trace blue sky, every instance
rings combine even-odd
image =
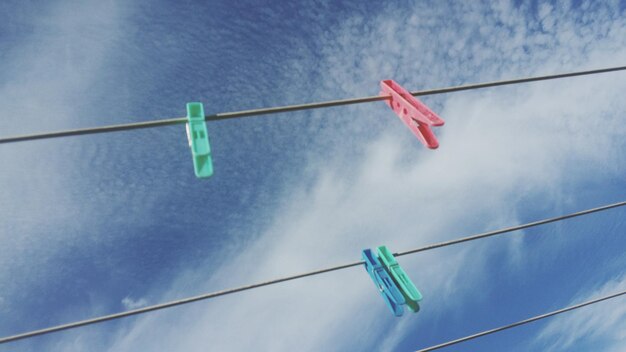
[[[397,251],[626,199],[625,73],[616,73],[422,98],[447,122],[436,130],[441,145],[437,151],[426,150],[382,102],[209,123],[216,174],[209,180],[195,179],[183,126],[2,145],[0,149],[0,336],[4,336],[360,259],[360,250],[384,244]],[[410,90],[622,65],[626,62],[625,1],[527,2],[392,2],[369,4],[359,1],[258,2],[254,1],[168,2],[4,2],[0,4],[0,126],[1,136],[184,116],[186,101],[202,101],[208,113],[378,94],[378,80],[392,78]],[[425,296],[420,314],[393,318],[362,268],[355,268],[108,323],[3,345],[0,351],[277,350],[414,350],[626,288],[625,211],[617,209],[512,235],[398,258]],[[451,347],[447,351],[550,351],[625,350],[626,306],[619,298],[564,316]]]

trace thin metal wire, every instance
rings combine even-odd
[[[626,201],[624,201],[602,206],[581,211],[556,217],[541,220],[507,228],[484,233],[448,241],[439,243],[394,254],[394,256],[401,256],[448,246],[461,243],[475,240],[524,229],[563,220],[606,210],[626,205]]]
[[[172,125],[177,124],[182,124],[187,121],[187,117],[182,117],[178,118],[174,118],[151,121],[133,123],[112,125],[98,127],[77,129],[43,133],[37,134],[33,134],[8,137],[0,139],[0,144],[43,139],[93,134],[121,131],[146,128]]]
[[[183,117],[173,118],[135,123],[113,125],[91,128],[86,128],[54,132],[31,134],[0,138],[0,144],[42,139],[110,132],[155,127],[186,123],[187,119]],[[355,104],[385,100],[389,96],[368,96],[370,97],[352,98],[314,103],[310,103],[277,107],[255,109],[233,112],[219,113],[205,116],[205,121],[214,121],[294,111],[322,108]],[[607,68],[558,74],[489,82],[410,92],[414,96],[420,96],[441,94],[476,89],[533,82],[579,76],[605,73],[626,70],[626,66]]]
[[[417,352],[425,352],[432,351],[470,340],[487,335],[491,334],[522,325],[570,311],[618,297],[626,294],[626,291],[622,291],[614,294],[591,300],[578,304],[530,318],[507,325],[478,333],[430,347],[418,350]]]
[[[356,261],[350,263],[339,265],[317,270],[267,281],[209,293],[132,310],[61,325],[51,327],[10,336],[0,338],[0,344],[46,334],[93,324],[140,314],[199,301],[248,290],[292,280],[362,265],[365,261]],[[615,203],[561,216],[546,219],[499,230],[471,236],[418,248],[407,251],[393,254],[395,256],[401,256],[419,252],[443,247],[465,242],[484,238],[553,222],[602,211],[626,205],[626,201]]]
[[[309,272],[292,276],[277,279],[239,287],[200,295],[141,308],[80,321],[51,327],[2,338],[0,338],[0,344],[36,336],[60,331],[117,319],[172,307],[217,297],[243,291],[270,285],[282,282],[319,274],[342,269],[363,264],[361,261]]]

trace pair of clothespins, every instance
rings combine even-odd
[[[440,145],[429,126],[440,126],[444,125],[444,120],[442,119],[408,91],[392,80],[384,80],[380,82],[381,91],[379,95],[391,97],[385,101],[412,132],[424,145],[431,149],[435,149]]]
[[[378,252],[378,256],[374,255],[370,248],[362,251],[362,256],[365,262],[365,268],[391,311],[396,316],[402,316],[404,312],[403,305],[407,305],[410,310],[414,312],[419,311],[419,303],[422,299],[422,295],[398,263],[391,252],[384,245],[377,248]]]
[[[207,127],[205,121],[203,103],[193,102],[191,103],[187,103],[187,118],[186,131],[193,158],[193,162],[195,173],[198,178],[209,178],[213,173],[213,168]]]

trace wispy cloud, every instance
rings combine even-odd
[[[392,250],[402,250],[460,235],[517,223],[520,213],[516,203],[521,197],[546,195],[544,207],[557,206],[561,181],[582,181],[596,176],[599,168],[607,175],[624,173],[623,148],[626,132],[623,121],[625,83],[617,74],[424,98],[448,123],[437,131],[442,146],[436,152],[425,151],[383,103],[312,112],[301,132],[313,135],[305,171],[280,170],[276,173],[296,174],[296,181],[285,185],[263,231],[251,227],[248,232],[259,238],[236,244],[240,250],[218,266],[210,259],[205,266],[183,268],[169,284],[170,289],[140,293],[141,299],[124,298],[121,302],[129,308],[186,295],[188,286],[208,291],[262,280],[358,259],[360,249],[386,243]],[[354,14],[330,29],[319,23],[313,53],[286,66],[294,84],[283,88],[288,101],[302,100],[302,92],[310,93],[309,100],[375,94],[379,79],[392,78],[412,89],[621,64],[626,58],[626,21],[619,14],[617,1],[612,5],[583,2],[580,9],[542,5],[536,10],[510,2],[445,4],[435,1],[406,8],[384,7],[379,14]],[[361,267],[220,298],[141,317],[119,328],[112,339],[109,331],[93,330],[60,337],[55,347],[60,350],[98,349],[116,351],[159,350],[352,350],[395,349],[410,332],[429,334],[427,327],[478,295],[485,287],[484,267],[493,252],[505,251],[517,260],[524,255],[523,240],[508,240],[504,246],[487,242],[399,259],[426,296],[420,315],[395,320],[389,313]],[[19,261],[7,250],[0,257],[8,265],[0,275],[7,275]],[[2,172],[12,189],[20,177]],[[107,310],[94,303],[86,311]],[[99,76],[97,62],[91,68],[95,77]],[[64,189],[64,180],[50,192]],[[5,199],[20,199],[15,193]],[[36,205],[36,195],[27,200]],[[316,11],[303,6],[300,11]],[[60,170],[68,165],[59,161]],[[313,82],[301,79],[313,76]]]
[[[384,243],[398,250],[446,238],[453,234],[517,223],[516,200],[529,195],[558,194],[559,184],[565,177],[583,180],[592,175],[591,166],[621,172],[624,166],[618,158],[626,131],[622,122],[624,80],[616,80],[614,76],[600,76],[577,81],[571,80],[425,99],[436,106],[448,124],[439,130],[441,148],[435,152],[424,151],[384,105],[350,107],[339,112],[321,111],[312,113],[314,119],[334,117],[337,122],[319,122],[319,143],[313,146],[305,182],[290,184],[273,215],[270,227],[253,243],[221,267],[205,287],[211,289],[246,283],[356,259],[360,249]],[[493,5],[458,4],[453,7],[417,5],[409,11],[389,8],[375,18],[349,17],[337,28],[324,32],[318,44],[322,55],[318,74],[326,78],[314,96],[372,94],[379,79],[391,77],[413,88],[603,66],[624,61],[626,22],[609,6],[585,5],[585,12],[541,6],[537,13],[503,2]],[[451,310],[450,296],[458,305],[476,295],[492,245],[487,243],[441,253],[431,253],[401,260],[426,294],[424,309],[412,323],[391,318],[362,269],[354,269],[244,293],[141,319],[128,333],[113,344],[110,350],[125,351],[150,348],[199,350],[209,347],[216,350],[372,350],[381,334],[391,337],[381,346],[391,350],[408,332]],[[177,297],[177,286],[186,284],[188,277],[181,277],[163,297]],[[575,166],[583,163],[590,167],[582,171]],[[517,251],[522,242],[507,249]]]
[[[144,298],[134,299],[130,297],[124,297],[121,302],[125,309],[128,310],[139,308],[147,305],[148,303],[146,299]]]
[[[80,122],[81,103],[93,103],[86,92],[104,75],[102,69],[107,50],[121,33],[115,25],[123,15],[118,7],[111,3],[103,3],[90,6],[76,4],[32,5],[25,4],[11,10],[13,24],[21,30],[2,34],[4,38],[10,38],[20,43],[3,52],[3,81],[0,87],[0,129],[3,136],[49,130],[54,130]],[[7,313],[18,317],[16,307],[44,291],[50,281],[68,270],[51,269],[58,262],[59,254],[80,243],[73,230],[79,229],[92,219],[80,216],[85,209],[74,199],[72,190],[76,180],[70,175],[79,163],[68,158],[69,149],[54,149],[49,141],[3,145],[0,149],[0,181],[2,188],[0,195],[0,212],[2,220],[0,227],[0,294],[8,301]],[[23,319],[14,318],[9,321],[1,320],[2,331],[12,331]]]
[[[547,347],[543,348],[550,351],[567,351],[572,350],[573,346],[584,344],[598,347],[605,351],[622,351],[626,346],[626,305],[622,296],[618,298],[574,311],[552,319],[539,333],[536,337],[537,343]],[[626,274],[608,281],[592,291],[579,294],[570,302],[571,305],[626,290]]]

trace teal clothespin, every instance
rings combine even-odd
[[[213,173],[213,168],[207,127],[206,127],[204,111],[202,103],[192,102],[187,104],[187,118],[188,122],[186,126],[188,139],[192,154],[195,173],[198,178],[209,178]]]
[[[390,275],[396,283],[405,299],[407,305],[411,311],[415,312],[419,311],[419,302],[423,299],[422,295],[396,260],[390,250],[385,246],[378,246],[378,252],[379,258],[384,267],[386,268]]]

